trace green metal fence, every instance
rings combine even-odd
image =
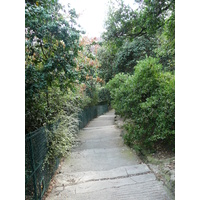
[[[90,121],[98,116],[103,114],[108,111],[108,106],[107,104],[105,105],[101,105],[90,107],[85,109],[80,113],[79,114],[79,129],[81,129],[85,127],[88,123]]]
[[[43,166],[44,160],[47,153],[47,140],[45,130],[44,128],[41,128],[36,131],[26,135],[25,142],[25,196],[27,200],[32,199],[41,199],[41,198],[45,192],[49,185],[50,180],[58,166],[59,162],[59,159],[56,159],[56,163],[52,163],[51,165],[47,165],[47,164]]]
[[[26,135],[25,140],[25,199],[28,200],[41,200],[41,199],[48,188],[49,186],[50,181],[55,171],[58,167],[59,163],[59,159],[56,159],[56,163],[52,163],[48,165],[43,165],[44,161],[46,155],[48,150],[47,147],[47,138],[45,130],[43,127],[33,132]],[[108,111],[108,106],[106,105],[97,105],[99,106],[95,106],[88,108],[84,109],[80,114],[79,112],[79,129],[81,129],[85,127],[89,121],[90,121],[94,118]]]

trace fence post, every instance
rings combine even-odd
[[[34,188],[35,200],[37,200],[37,182],[35,172],[35,167],[34,156],[33,149],[32,140],[30,137],[29,141],[30,139],[30,147],[31,159],[31,163],[33,174],[33,178]]]

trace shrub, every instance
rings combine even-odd
[[[107,83],[106,88],[110,91],[111,101],[112,107],[115,109],[116,113],[122,115],[120,116],[124,116],[125,114],[125,112],[123,112],[123,109],[126,104],[125,101],[126,101],[125,97],[129,94],[126,92],[128,92],[127,88],[125,89],[124,89],[127,79],[131,79],[129,78],[132,77],[127,74],[119,73],[111,80]]]
[[[113,107],[115,108],[117,113],[123,116],[132,120],[131,125],[130,122],[125,125],[127,132],[126,141],[131,144],[135,143],[140,144],[146,147],[151,148],[155,147],[156,144],[160,143],[170,145],[174,148],[175,130],[175,78],[171,73],[162,71],[162,66],[159,64],[157,59],[149,57],[144,60],[140,61],[135,68],[135,72],[133,76],[121,74],[117,75],[108,83],[107,87],[111,93]]]
[[[45,158],[45,160],[44,164],[49,163],[47,164],[53,163],[53,165],[56,160],[56,158],[61,158],[67,154],[71,148],[73,144],[75,137],[74,133],[78,130],[78,119],[73,115],[69,116],[65,115],[67,114],[63,112],[58,115],[58,120],[56,124],[53,124],[52,128],[50,129],[46,129],[47,136],[48,140],[47,146],[48,148],[48,152]]]
[[[98,103],[106,103],[110,104],[110,94],[109,90],[103,87],[101,87],[98,91]]]

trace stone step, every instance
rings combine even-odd
[[[123,140],[120,136],[120,130],[114,126],[114,111],[111,111],[95,119],[90,122],[87,127],[80,131],[77,145],[62,165],[60,172],[56,175],[54,179],[56,183],[51,193],[46,200],[101,200],[171,200],[173,199],[164,187],[162,182],[158,181],[155,176],[146,164],[140,164],[142,163],[135,152],[123,143]]]
[[[156,180],[154,174],[146,174],[120,179],[109,180],[99,181],[94,181],[82,183],[70,186],[62,187],[57,188],[56,198],[60,200],[64,200],[68,199],[73,200],[126,200],[169,200],[171,199],[164,189],[162,184]]]
[[[127,166],[119,167],[114,169],[103,171],[89,171],[72,173],[62,172],[57,176],[57,181],[58,185],[66,185],[64,186],[78,184],[93,181],[99,181],[110,180],[119,179],[146,174],[151,173],[150,169],[144,164],[140,164],[138,165]]]

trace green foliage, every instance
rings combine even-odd
[[[75,10],[69,7],[66,9],[59,4],[57,0],[49,0],[39,1],[27,0],[25,7],[25,60],[25,90],[26,100],[25,112],[26,133],[31,132],[41,127],[47,127],[46,129],[48,141],[48,153],[45,162],[52,163],[56,157],[57,158],[64,156],[69,150],[73,143],[75,133],[77,133],[79,128],[78,115],[80,109],[85,107],[92,103],[97,102],[98,96],[96,91],[96,101],[93,92],[91,98],[83,94],[79,85],[85,78],[86,74],[81,73],[86,71],[86,66],[80,70],[77,69],[77,61],[78,53],[83,49],[79,44],[80,34],[81,32],[78,27],[76,22],[77,16]],[[90,86],[95,88],[95,85]]]
[[[116,98],[117,94],[117,92],[120,88],[120,86],[121,86],[126,82],[129,77],[129,75],[122,73],[117,74],[112,80],[111,80],[107,83],[106,88],[110,91],[111,97],[114,100]]]
[[[57,158],[62,158],[62,157],[67,155],[69,152],[74,143],[75,135],[75,133],[77,133],[79,129],[79,124],[77,114],[73,113],[75,114],[68,115],[64,112],[62,112],[57,115],[57,123],[52,125],[53,126],[50,130],[46,129],[47,136],[48,140],[47,146],[48,148],[48,152],[45,158],[45,160],[44,164],[49,163],[47,164],[54,163],[56,159]]]
[[[97,89],[93,83],[91,83],[86,89],[86,94],[91,100],[88,106],[92,106],[97,104],[98,100],[98,94]]]
[[[91,106],[95,105],[99,102],[98,95],[99,91],[98,91],[101,86],[105,84],[103,79],[99,77],[100,67],[97,57],[97,51],[100,46],[99,46],[97,38],[89,38],[86,36],[81,38],[80,43],[81,48],[82,46],[82,51],[79,51],[79,54],[77,60],[76,58],[77,64],[77,71],[80,71],[82,76],[81,80],[82,84],[81,85],[82,91],[85,95],[89,101],[86,101],[89,103],[85,106]]]
[[[99,49],[97,56],[98,59],[101,66],[99,74],[100,77],[104,79],[106,83],[111,79],[113,78],[116,73],[114,70],[114,68],[112,64],[113,63],[114,63],[115,54],[114,54],[112,50],[107,47],[104,47],[103,45],[103,47]]]
[[[126,75],[128,74],[119,73],[111,80],[107,83],[106,88],[110,91],[111,101],[112,106],[115,110],[117,114],[119,114],[123,116],[125,116],[124,109],[125,109],[124,105],[125,105],[126,98],[123,97],[126,97],[128,94],[128,90],[123,88],[127,86],[126,85],[127,79],[129,79],[133,76]]]
[[[124,37],[127,38],[127,35],[131,33],[134,26],[134,24],[133,17],[134,19],[137,15],[136,11],[135,11],[128,5],[127,5],[122,1],[118,1],[116,0],[115,2],[113,1],[110,2],[108,14],[107,15],[107,19],[104,26],[105,26],[106,32],[103,33],[103,39],[107,41],[111,46],[113,45],[112,43],[113,41],[116,45],[118,47],[122,45]]]
[[[78,53],[79,48],[79,40],[80,30],[76,29],[76,20],[77,16],[74,10],[69,8],[66,12],[63,7],[56,1],[51,1],[47,0],[38,2],[30,1],[26,1],[25,12],[25,35],[26,39],[25,46],[25,83],[26,123],[26,133],[33,131],[42,126],[50,120],[52,120],[63,108],[63,103],[64,101],[63,96],[68,88],[73,88],[77,77],[77,73],[75,70],[76,64],[74,60]]]
[[[114,63],[114,66],[115,70],[117,73],[122,72],[127,72],[132,74],[134,71],[134,66],[136,66],[138,61],[144,59],[145,59],[146,54],[148,56],[155,56],[154,50],[156,46],[155,38],[147,37],[148,36],[144,36],[137,38],[131,42],[125,41],[125,42],[121,48],[118,51],[116,55],[116,59]]]
[[[169,12],[174,12],[175,2],[174,0],[163,0],[155,1],[147,0],[143,1],[137,10],[133,10],[130,6],[125,4],[123,0],[119,1],[115,0],[117,1],[111,3],[110,8],[107,19],[105,23],[105,27],[107,31],[103,34],[103,38],[107,41],[111,40],[120,45],[121,40],[129,38],[129,39],[139,37],[143,35],[152,35],[156,33],[158,29],[164,26],[166,17],[169,15]]]
[[[150,56],[159,58],[160,62],[163,66],[163,71],[174,71],[175,67],[175,1],[166,0],[152,1],[148,0],[144,1],[139,1],[140,5],[137,10],[133,10],[130,6],[125,4],[123,0],[114,0],[116,1],[111,1],[109,10],[105,24],[106,31],[102,34],[103,40],[103,45],[99,52],[98,58],[102,67],[101,77],[105,78],[106,83],[118,73],[123,72],[133,74],[137,62],[145,58],[145,56]]]
[[[79,127],[78,114],[81,110],[80,106],[82,100],[81,96],[74,92],[70,91],[69,90],[68,94],[63,97],[66,100],[63,104],[63,110],[60,110],[58,114],[50,121],[48,121],[48,124],[46,130],[48,141],[48,151],[47,155],[45,159],[45,163],[54,163],[56,158],[60,158],[66,155],[69,151],[73,145],[75,137],[79,130]]]
[[[113,97],[112,103],[118,114],[123,116],[132,120],[132,121],[125,125],[128,132],[126,137],[126,141],[131,144],[140,144],[145,146],[151,148],[159,142],[163,144],[172,145],[170,146],[174,147],[175,129],[175,81],[174,77],[171,73],[162,71],[162,65],[158,64],[158,60],[154,58],[150,57],[144,60],[140,61],[135,68],[134,75],[129,75],[119,74],[107,84],[107,87],[110,91],[112,99]]]
[[[110,104],[110,94],[109,90],[103,87],[102,86],[99,90],[98,88],[98,104],[101,103],[105,103],[103,104],[107,103]]]
[[[158,45],[156,49],[155,48],[155,53],[156,53],[158,58],[160,58],[160,64],[161,62],[165,69],[165,70],[170,71],[174,71],[175,69],[175,12],[172,12],[171,16],[166,20],[164,28],[162,33],[158,35]]]

